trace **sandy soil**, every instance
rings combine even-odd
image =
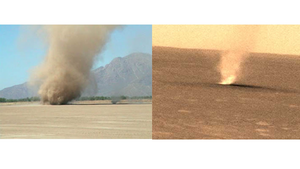
[[[249,86],[227,86],[217,85],[220,79],[220,75],[216,68],[221,57],[217,51],[186,49],[182,49],[159,47],[153,47],[153,139],[300,139],[300,61],[299,57],[288,57],[280,55],[260,54],[253,54],[245,60],[242,71],[242,75],[237,83]]]
[[[85,101],[81,102],[73,102],[72,105],[55,106],[47,105],[42,105],[38,102],[32,103],[28,103],[0,104],[0,139],[24,138],[59,139],[98,139],[102,138],[109,139],[125,139],[129,138],[142,139],[151,139],[152,125],[152,104],[144,102],[135,103],[131,102],[125,102],[113,105],[108,101]]]

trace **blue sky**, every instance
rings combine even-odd
[[[30,71],[36,66],[42,63],[47,51],[47,47],[38,36],[30,31],[31,27],[30,26],[8,25],[0,25],[0,91],[4,88],[23,83],[27,81],[30,75]],[[94,65],[93,69],[103,66],[111,62],[115,57],[123,57],[134,52],[140,52],[152,54],[152,25],[128,25],[116,30],[111,35],[111,37],[104,50],[98,56]]]

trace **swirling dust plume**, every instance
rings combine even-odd
[[[88,84],[90,78],[90,74],[95,58],[103,49],[109,38],[112,31],[119,26],[111,26],[107,25],[103,26],[72,26],[66,25],[64,26],[43,26],[46,36],[47,42],[49,46],[44,62],[34,70],[32,74],[31,73],[30,83],[39,86],[38,94],[39,94],[43,103],[48,103],[56,105],[65,104],[74,99],[80,96],[82,92]]]

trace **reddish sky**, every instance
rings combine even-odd
[[[253,52],[278,53],[283,54],[293,54],[300,55],[300,25],[251,25],[153,25],[153,39],[152,37],[153,46],[167,46],[187,48],[219,49],[241,49]]]

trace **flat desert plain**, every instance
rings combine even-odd
[[[0,104],[0,139],[6,139],[22,138],[31,139],[103,139],[152,139],[152,106],[151,101],[132,102],[123,102],[116,104],[111,104],[110,101],[82,101],[80,102],[73,102],[67,105],[61,105],[57,106],[49,105],[42,105],[38,102],[32,103],[4,103]]]
[[[240,76],[234,86],[217,85],[221,78],[217,68],[220,61],[220,51],[193,49],[184,49],[164,47],[153,47],[153,139],[300,139],[300,56],[293,56],[269,54],[258,53],[252,54],[245,59],[240,70]]]

